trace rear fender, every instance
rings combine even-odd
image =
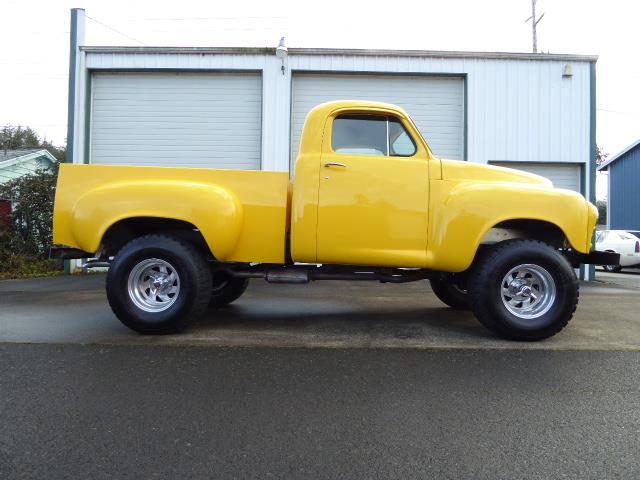
[[[80,196],[73,206],[69,221],[69,232],[75,241],[75,246],[90,253],[97,251],[108,228],[117,222],[130,218],[145,217],[181,220],[192,224],[200,231],[215,258],[221,261],[226,260],[235,248],[243,223],[243,209],[236,196],[228,190],[218,185],[153,180],[153,181],[118,182],[92,189]]]

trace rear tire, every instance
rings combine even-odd
[[[472,311],[482,324],[498,336],[508,339],[530,341],[540,340],[553,336],[565,327],[573,315],[577,306],[579,294],[579,285],[571,265],[559,252],[543,242],[519,239],[502,242],[478,258],[469,278],[468,285]]]
[[[209,308],[220,308],[233,302],[239,298],[246,290],[249,284],[249,279],[233,277],[226,273],[215,269],[212,269],[212,289],[209,304]]]
[[[209,267],[203,255],[195,246],[169,236],[153,234],[137,238],[128,243],[118,252],[108,271],[106,283],[107,298],[114,313],[126,326],[141,333],[150,334],[164,334],[178,332],[186,328],[206,311],[211,289],[212,281]]]
[[[435,295],[444,303],[450,307],[457,310],[470,310],[470,303],[466,283],[466,279],[458,274],[443,272],[430,279],[431,288]]]

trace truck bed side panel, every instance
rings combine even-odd
[[[287,194],[289,187],[288,173],[275,172],[202,169],[89,165],[65,165],[61,166],[54,213],[54,242],[93,252],[97,251],[107,229],[117,221],[135,217],[169,218],[189,222],[201,231],[216,258],[222,261],[283,263],[285,256]]]

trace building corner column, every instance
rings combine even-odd
[[[78,114],[78,110],[81,103],[83,85],[81,81],[82,76],[82,68],[81,53],[79,47],[85,44],[85,16],[84,9],[76,8],[71,9],[70,22],[69,74],[68,83],[68,114],[67,125],[66,154],[65,163],[81,163],[83,152],[80,146],[82,133],[80,129],[80,123],[83,119]],[[64,265],[65,273],[72,273],[78,270],[81,266],[77,260],[65,260]]]

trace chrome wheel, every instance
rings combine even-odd
[[[502,280],[501,289],[501,298],[506,309],[515,316],[522,319],[535,319],[547,313],[554,303],[556,296],[556,285],[550,273],[539,265],[531,264],[522,264],[511,269]]]
[[[155,258],[150,258],[142,261],[135,265],[129,274],[127,286],[129,297],[138,308],[144,311],[155,313],[164,311],[173,305],[177,299],[180,291],[180,279],[178,273],[172,265],[164,260]]]

